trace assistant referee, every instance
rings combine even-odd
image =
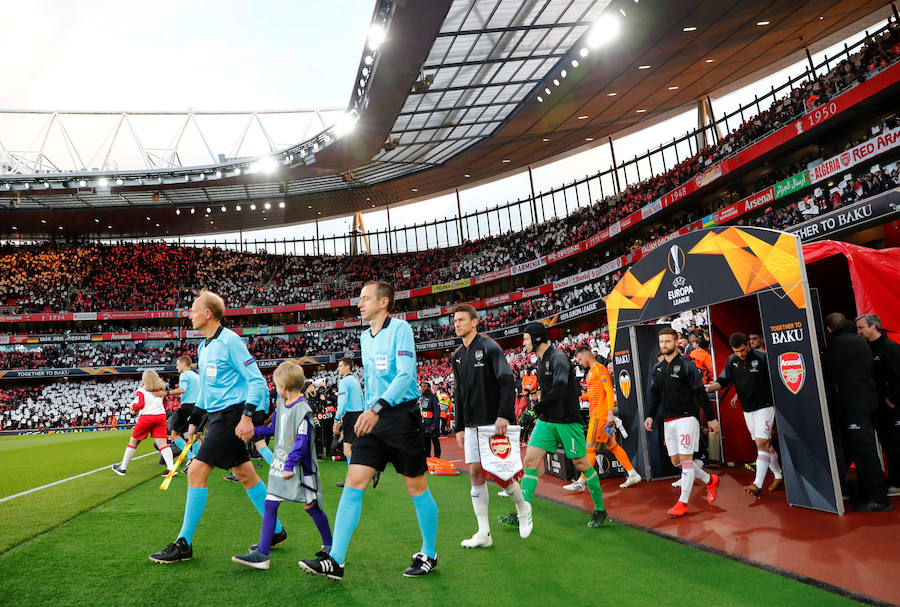
[[[477,532],[470,538],[462,540],[461,545],[466,548],[488,547],[492,545],[488,510],[489,498],[479,450],[478,427],[493,425],[493,436],[505,436],[510,419],[514,419],[515,380],[503,351],[494,340],[477,332],[478,316],[474,306],[463,304],[453,308],[454,330],[463,342],[451,356],[456,399],[455,433],[458,446],[464,447],[465,461],[469,468],[472,502],[478,526]],[[516,506],[521,537],[528,537],[532,528],[529,524],[531,507],[524,499],[519,483],[513,480],[504,488]]]
[[[426,478],[427,465],[422,436],[422,427],[417,402],[421,395],[416,385],[416,355],[412,329],[406,321],[388,316],[394,305],[394,290],[391,284],[379,281],[366,283],[361,290],[358,306],[362,317],[371,327],[360,336],[368,409],[359,416],[354,428],[357,437],[353,444],[352,457],[335,520],[331,553],[313,559],[300,561],[300,567],[309,573],[339,580],[343,578],[346,553],[352,535],[359,522],[364,491],[377,471],[382,471],[389,461],[403,477],[407,490],[414,504],[423,541],[421,550],[413,556],[411,565],[402,574],[407,577],[421,577],[433,571],[437,564],[435,544],[436,540],[438,509],[428,488]]]
[[[182,528],[176,540],[161,551],[150,555],[150,560],[161,563],[170,563],[192,559],[192,539],[206,505],[208,492],[207,479],[213,467],[231,469],[243,486],[258,512],[262,515],[267,491],[250,461],[244,442],[254,435],[252,415],[267,406],[268,388],[256,362],[239,336],[222,325],[225,309],[224,300],[218,295],[203,289],[190,307],[192,326],[207,338],[198,346],[198,364],[200,379],[200,395],[190,419],[190,432],[195,429],[203,415],[207,414],[207,433],[188,471],[188,487]],[[282,543],[286,535],[278,521],[272,543]]]

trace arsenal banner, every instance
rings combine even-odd
[[[522,478],[523,468],[520,446],[520,426],[514,425],[508,426],[506,435],[495,435],[495,425],[477,426],[478,444],[482,467],[486,477],[505,487]]]

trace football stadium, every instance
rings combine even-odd
[[[900,11],[885,0],[365,0],[126,4],[95,0],[70,5],[44,0],[5,5],[8,66],[0,96],[0,463],[0,593],[4,605],[279,604],[330,605],[846,605],[900,605],[900,227]]]

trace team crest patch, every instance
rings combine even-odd
[[[484,355],[484,351],[482,350],[476,350],[474,354],[475,360],[479,362],[483,359]]]
[[[511,445],[507,436],[491,436],[489,443],[489,448],[494,455],[501,459],[505,459],[509,456],[511,449]]]
[[[805,364],[802,354],[795,352],[788,352],[781,355],[777,358],[779,374],[786,388],[792,393],[796,395],[803,387],[805,380]]]
[[[631,390],[632,382],[630,375],[627,370],[623,370],[619,373],[618,378],[619,386],[622,394],[625,399],[629,398]]]

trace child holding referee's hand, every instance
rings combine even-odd
[[[259,543],[251,546],[249,554],[231,557],[233,561],[244,566],[260,569],[268,569],[270,561],[270,547],[285,542],[286,533],[274,534],[278,508],[282,501],[293,501],[302,503],[318,529],[322,540],[322,551],[326,552],[331,549],[332,537],[328,519],[322,508],[322,492],[320,478],[314,449],[313,422],[314,415],[303,394],[305,376],[301,367],[291,362],[284,362],[275,370],[273,378],[279,398],[276,410],[269,425],[254,427],[256,437],[274,436],[274,457],[270,467],[266,500]]]

